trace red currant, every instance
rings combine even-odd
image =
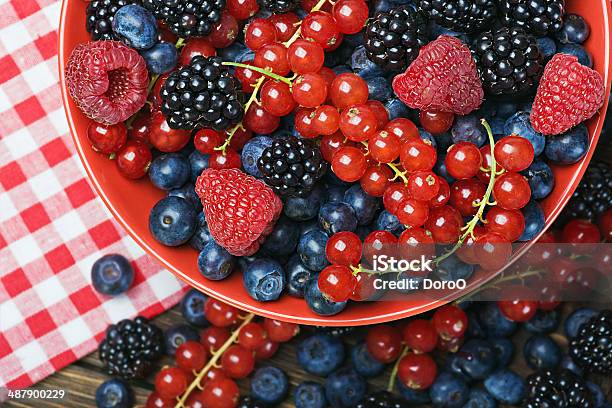
[[[376,197],[382,197],[390,184],[393,176],[391,169],[387,166],[374,165],[367,168],[366,171],[360,180],[360,184],[362,188],[368,195]]]
[[[188,143],[191,138],[191,132],[186,130],[178,129],[173,129],[167,124],[166,119],[162,112],[159,111],[154,113],[151,118],[150,127],[149,140],[152,146],[158,150],[166,153],[179,151]]]
[[[354,290],[357,282],[356,278],[348,267],[341,265],[330,265],[321,271],[318,278],[318,286],[321,292],[332,301],[337,302],[342,302],[347,301]]]
[[[369,94],[367,84],[362,78],[355,74],[349,73],[343,73],[335,77],[329,91],[333,105],[340,109],[343,109],[349,106],[366,103]]]
[[[453,184],[450,188],[450,204],[460,212],[464,216],[470,216],[476,214],[477,210],[476,204],[482,200],[486,192],[486,187],[482,182],[474,178],[473,179],[459,180],[453,183]]]
[[[158,394],[163,398],[174,398],[182,394],[187,389],[187,375],[182,369],[174,367],[168,367],[160,370],[155,377],[155,387]]]
[[[339,0],[334,4],[333,11],[333,16],[338,29],[344,34],[354,34],[360,31],[364,26],[368,17],[368,7],[364,0]]]
[[[454,119],[454,113],[438,112],[434,112],[420,111],[419,118],[421,125],[425,131],[429,132],[435,135],[444,133],[448,131],[451,127],[453,123]]]
[[[229,146],[236,151],[242,150],[244,146],[252,137],[253,133],[251,130],[240,127],[238,127],[231,138]]]
[[[406,198],[410,198],[411,196],[410,192],[407,186],[402,183],[396,182],[398,183],[393,183],[388,187],[383,196],[383,204],[386,210],[393,214],[395,214],[401,202]]]
[[[441,351],[444,352],[456,353],[461,347],[465,341],[465,337],[461,337],[445,339],[438,337],[438,342],[435,348]]]
[[[347,231],[343,231],[333,234],[328,240],[326,246],[326,257],[330,263],[347,266],[358,266],[362,253],[362,244],[360,238],[355,233]]]
[[[398,367],[398,377],[406,387],[416,390],[425,390],[431,387],[437,375],[437,367],[435,362],[429,354],[421,354],[409,353],[400,359]]]
[[[137,179],[142,177],[147,173],[152,160],[152,154],[148,146],[144,142],[137,140],[129,140],[121,150],[117,153],[116,164],[120,173],[124,176],[131,179]]]
[[[255,350],[255,360],[260,361],[266,360],[272,357],[277,351],[279,347],[279,343],[273,341],[269,339],[266,339],[263,345]]]
[[[404,118],[397,118],[387,123],[385,129],[388,133],[393,134],[399,137],[401,143],[416,140],[420,140],[420,135],[417,126],[413,122],[408,119]]]
[[[214,326],[211,326],[206,328],[201,332],[200,341],[206,348],[209,352],[213,353],[216,349],[217,350],[229,339],[231,335],[228,329]]]
[[[128,129],[128,135],[130,139],[134,139],[149,143],[150,127],[151,115],[149,111],[143,109],[136,117],[132,123],[131,129]]]
[[[315,109],[314,115],[313,126],[319,134],[324,135],[331,135],[338,131],[339,127],[340,119],[340,115],[337,109],[330,105],[322,105]]]
[[[482,167],[479,171],[477,175],[478,179],[484,183],[488,184],[491,174],[492,157],[491,153],[491,149],[489,145],[485,145],[479,149],[481,154],[482,160]],[[500,169],[498,166],[495,171],[499,171]]]
[[[195,341],[186,341],[177,348],[175,355],[175,359],[178,366],[187,372],[197,371],[201,370],[204,366],[208,357],[208,353],[206,349],[202,344]]]
[[[419,139],[403,143],[400,150],[400,160],[405,170],[411,172],[421,170],[431,170],[435,165],[437,158],[437,153],[435,148]]]
[[[176,398],[163,398],[157,391],[153,391],[148,397],[146,403],[145,408],[174,408],[176,404]]]
[[[280,117],[273,115],[258,105],[254,104],[246,111],[243,122],[246,128],[257,134],[270,134],[276,130],[280,124]]]
[[[485,228],[477,224],[473,229],[472,234],[468,234],[468,235],[464,241],[462,246],[458,249],[457,253],[458,258],[464,262],[473,265],[480,263],[475,254],[475,245],[477,240],[481,236],[486,232]]]
[[[505,300],[501,300],[497,302],[499,308],[502,314],[509,320],[517,322],[525,322],[531,319],[536,313],[538,309],[538,304],[537,300],[533,300],[534,294],[527,288],[520,286],[512,286],[505,289],[503,293]]]
[[[520,209],[527,205],[531,197],[531,190],[528,181],[519,173],[508,172],[503,174],[496,179],[493,189],[493,195],[498,205],[503,208],[508,209]]]
[[[219,22],[213,26],[211,33],[205,38],[210,42],[213,47],[221,49],[229,46],[236,40],[239,30],[238,23],[235,17],[227,11],[224,11]]]
[[[195,133],[194,138],[194,144],[196,149],[200,152],[204,154],[210,154],[214,152],[214,148],[219,146],[221,144],[222,136],[216,131],[212,129],[200,129]]]
[[[501,138],[495,145],[494,150],[494,155],[498,163],[506,170],[512,172],[518,172],[527,169],[533,161],[534,157],[534,148],[530,141],[520,136],[512,135]]]
[[[305,107],[314,108],[323,104],[326,100],[328,91],[326,81],[321,75],[314,73],[307,73],[297,78],[294,82],[292,88],[293,99],[300,105]]]
[[[251,69],[250,68],[236,67],[235,74],[236,78],[240,81],[242,85],[242,89],[247,93],[252,93],[254,87],[259,79],[263,74],[262,74]],[[244,65],[253,65],[253,61],[246,61]]]
[[[285,116],[292,112],[297,105],[293,98],[291,90],[287,84],[283,82],[272,80],[270,80],[265,82],[260,91],[260,98],[262,107],[270,114],[279,117]]]
[[[294,124],[295,128],[298,132],[303,138],[314,138],[320,135],[319,134],[314,123],[314,118],[315,114],[314,109],[306,108],[297,108],[294,118]]]
[[[438,335],[430,321],[422,319],[416,319],[409,322],[402,331],[404,341],[407,347],[416,353],[427,353],[435,349],[437,342]]]
[[[182,47],[179,59],[179,64],[184,66],[189,64],[192,58],[200,55],[206,57],[208,57],[216,55],[216,48],[212,45],[208,39],[200,37],[193,37],[186,41],[185,45]]]
[[[588,221],[579,219],[575,219],[568,222],[564,227],[561,234],[561,241],[565,243],[578,244],[592,244],[599,243],[601,239],[600,231],[596,225]]]
[[[345,141],[345,137],[338,131],[333,134],[329,135],[325,135],[321,138],[320,149],[321,153],[323,157],[327,162],[331,162],[336,151],[341,147],[347,144]]]
[[[368,141],[368,150],[374,159],[381,163],[390,163],[394,161],[399,157],[400,149],[400,140],[398,136],[383,130],[375,133]]]
[[[348,106],[343,110],[340,116],[340,121],[339,125],[342,132],[348,139],[357,142],[366,141],[376,132],[377,122],[375,115],[365,104]]]
[[[456,209],[448,205],[443,206],[431,209],[429,217],[424,228],[430,231],[436,243],[443,244],[451,244],[456,242],[459,237],[463,222],[461,215]]]
[[[432,318],[432,323],[439,336],[446,339],[451,338],[457,338],[463,336],[468,326],[468,319],[466,314],[460,307],[453,305],[446,305],[436,309]]]
[[[605,241],[610,242],[612,241],[612,209],[609,209],[600,216],[598,224],[600,231],[601,235]]]
[[[215,169],[221,169],[240,168],[241,164],[241,159],[240,155],[235,150],[230,148],[226,148],[225,152],[216,151],[210,155],[209,160],[209,167]]]
[[[438,180],[439,188],[438,192],[435,197],[430,200],[429,204],[431,208],[439,207],[445,205],[450,199],[450,187],[447,181],[443,178],[438,176]]]
[[[400,331],[395,327],[387,325],[379,325],[369,328],[366,338],[366,346],[372,357],[383,363],[389,363],[397,359],[401,351],[401,347],[402,337]]]
[[[322,46],[313,42],[300,39],[291,44],[288,49],[287,56],[291,70],[295,73],[300,75],[310,73],[315,73],[319,72],[324,62],[324,51]]]
[[[248,47],[252,50],[256,51],[264,45],[276,42],[276,30],[273,23],[266,19],[261,18],[257,18],[246,26],[244,38],[245,44]]]
[[[453,178],[460,179],[468,179],[477,175],[482,164],[482,157],[479,149],[475,144],[468,142],[458,142],[449,148],[445,159],[445,163],[447,171]]]
[[[259,3],[255,0],[227,0],[227,9],[229,13],[233,15],[236,19],[241,20],[246,20],[256,14],[259,10]]]
[[[368,164],[363,152],[357,148],[349,146],[344,146],[337,150],[333,157],[331,166],[333,171],[337,177],[346,182],[354,182],[360,179],[366,171]]]
[[[292,12],[280,14],[273,14],[267,19],[274,24],[276,33],[276,37],[279,42],[285,42],[289,40],[294,34],[298,28],[299,18],[296,14]]]
[[[272,44],[267,44],[258,49],[255,54],[254,63],[257,67],[269,69],[274,73],[281,76],[287,75],[291,71],[287,56],[287,49],[282,44],[276,43],[270,43]]]
[[[262,346],[267,338],[267,333],[262,324],[258,323],[250,322],[241,329],[238,336],[238,343],[243,347],[248,350],[254,350]]]
[[[239,398],[239,389],[234,380],[226,378],[221,378],[206,382],[202,391],[204,405],[205,407],[226,408],[234,408],[237,406]]]
[[[377,230],[372,232],[364,239],[363,246],[363,253],[364,259],[373,259],[373,255],[383,254],[387,254],[394,252],[398,239],[391,232],[384,230]]]
[[[247,377],[254,369],[255,361],[253,351],[248,350],[240,345],[232,345],[224,352],[221,358],[221,366],[224,373],[231,378],[238,379]]]
[[[213,325],[219,327],[228,327],[236,323],[238,318],[238,309],[211,297],[205,304],[204,310],[207,320]]]
[[[429,208],[427,202],[417,200],[413,198],[407,198],[400,202],[400,203],[395,214],[399,221],[404,225],[411,228],[420,227],[427,221],[429,214]]]
[[[510,242],[514,242],[520,237],[524,230],[525,226],[525,218],[520,210],[507,210],[497,206],[495,206],[490,208],[486,216],[486,225],[485,227],[488,232],[492,232],[500,234]]]
[[[296,323],[284,322],[272,319],[266,318],[264,321],[264,327],[267,332],[269,337],[272,341],[280,343],[284,343],[289,341],[299,333],[299,327]]]
[[[377,290],[374,283],[376,279],[376,275],[363,272],[361,272],[356,275],[357,284],[353,292],[350,297],[351,300],[360,302],[370,300],[376,294]]]
[[[431,171],[418,171],[411,174],[408,179],[408,187],[412,197],[417,200],[424,201],[428,201],[432,199],[437,195],[440,188],[440,184],[439,177]]]
[[[94,151],[105,154],[110,154],[115,153],[121,149],[125,144],[127,140],[127,129],[124,123],[118,123],[114,125],[105,125],[92,121],[87,128],[87,136]]]
[[[341,34],[331,14],[323,11],[315,11],[308,14],[303,20],[301,26],[301,33],[303,38],[315,41],[326,49],[328,49],[336,45],[341,38]]]
[[[483,269],[493,271],[498,270],[506,265],[512,253],[512,247],[510,242],[503,236],[497,233],[491,232],[486,232],[478,237],[475,243],[474,254],[480,265]]]
[[[376,100],[367,100],[366,104],[372,111],[375,115],[377,119],[377,129],[384,129],[389,122],[389,115],[387,110],[384,105],[380,101]]]

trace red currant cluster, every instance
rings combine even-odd
[[[205,316],[212,325],[202,331],[200,342],[188,341],[178,347],[175,354],[176,367],[164,367],[155,376],[155,391],[148,397],[146,408],[165,408],[179,405],[187,408],[205,406],[209,407],[232,408],[238,404],[239,390],[235,380],[248,377],[254,369],[256,362],[271,358],[277,351],[280,343],[288,342],[299,332],[299,325],[268,319],[258,322],[253,321],[254,315],[241,316],[238,309],[211,298],[205,303]]]
[[[396,362],[389,383],[389,389],[393,387],[396,375],[405,387],[416,390],[424,390],[429,388],[435,380],[437,375],[437,365],[430,353],[437,349],[443,352],[456,352],[462,344],[464,335],[468,327],[468,319],[466,313],[456,305],[446,305],[436,310],[431,320],[419,319],[414,319],[399,327],[387,325],[381,325],[370,328],[367,334],[366,341],[367,348],[372,357],[385,364]]]

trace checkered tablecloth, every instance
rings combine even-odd
[[[62,106],[58,82],[57,51],[60,0],[0,0],[0,386],[15,389],[26,388],[95,349],[109,323],[140,314],[150,317],[163,311],[178,301],[184,288],[179,281],[144,253],[117,225],[89,185],[74,149]],[[90,269],[95,260],[105,253],[120,253],[132,260],[136,271],[135,283],[127,294],[114,298],[107,298],[96,293],[90,284]]]

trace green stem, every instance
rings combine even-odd
[[[482,219],[483,214],[486,207],[493,204],[489,200],[492,193],[497,174],[497,164],[494,155],[494,150],[495,142],[491,128],[487,121],[485,119],[481,119],[481,123],[486,130],[488,135],[490,147],[491,161],[490,176],[488,186],[482,199],[475,205],[478,208],[476,213],[473,217],[462,229],[463,233],[455,245],[449,251],[435,259],[434,262],[437,264],[450,256],[458,250],[469,236],[472,235],[475,228]]]
[[[399,178],[403,181],[404,185],[408,183],[408,178],[406,177],[406,173],[405,171],[403,172],[398,168],[396,164],[392,163],[386,163],[388,167],[392,169],[394,172],[394,177],[392,180]],[[365,140],[360,143],[366,147],[368,147],[368,144]]]
[[[291,85],[291,80],[276,74],[269,70],[254,66],[246,64],[234,62],[230,62],[224,61],[221,65],[239,67],[249,69],[267,76],[279,81],[286,83],[287,85]]]
[[[402,358],[408,353],[409,349],[406,345],[404,347],[400,355],[396,361],[393,368],[391,373],[390,376],[387,387],[387,391],[391,393],[393,392],[398,371],[399,364]]]

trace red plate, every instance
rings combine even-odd
[[[156,242],[148,231],[148,215],[151,208],[165,194],[155,188],[145,179],[136,182],[125,179],[117,171],[114,163],[91,149],[87,141],[86,131],[89,121],[79,110],[68,95],[64,75],[64,68],[72,49],[79,43],[89,41],[89,37],[85,29],[85,8],[89,2],[81,0],[63,0],[61,15],[59,53],[59,65],[64,105],[74,141],[79,155],[95,189],[111,212],[124,228],[145,250],[156,258],[174,274],[192,286],[241,309],[265,316],[298,323],[336,326],[374,324],[415,315],[442,305],[446,301],[415,302],[407,301],[353,303],[337,316],[323,317],[313,314],[303,300],[286,295],[276,302],[261,303],[254,300],[244,290],[240,273],[236,273],[226,280],[219,282],[208,281],[199,274],[197,267],[197,252],[190,247],[168,248]],[[593,55],[595,69],[603,75],[609,95],[611,71],[610,62],[610,20],[611,12],[609,0],[567,0],[569,11],[582,15],[590,24],[591,34],[585,46]],[[542,203],[547,219],[546,226],[550,225],[570,198],[590,160],[601,131],[607,106],[607,101],[598,115],[588,122],[591,143],[591,147],[585,159],[575,165],[553,168],[556,179],[556,187],[550,196]],[[469,289],[484,283],[483,279],[472,282]],[[463,294],[457,291],[449,301]]]

